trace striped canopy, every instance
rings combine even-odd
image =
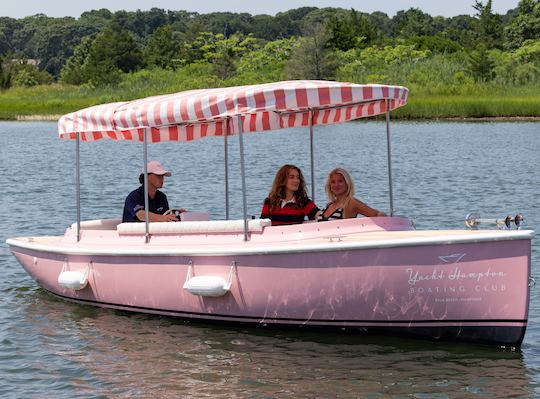
[[[302,80],[223,88],[194,90],[124,102],[120,102],[98,105],[62,116],[59,121],[59,134],[61,138],[75,139],[78,132],[82,141],[91,141],[107,138],[122,140],[144,141],[144,130],[148,132],[147,140],[151,143],[167,141],[189,141],[209,136],[220,136],[237,134],[239,129],[237,116],[240,117],[243,132],[267,131],[284,128],[338,123],[385,113],[388,106],[391,111],[406,104],[409,90],[402,86],[368,85],[326,81],[308,81]]]

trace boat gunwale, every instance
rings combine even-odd
[[[154,256],[232,256],[271,255],[286,254],[347,251],[436,245],[469,244],[484,242],[512,241],[525,239],[532,240],[535,235],[534,230],[525,230],[503,231],[495,230],[472,234],[463,234],[421,237],[389,239],[374,239],[367,241],[344,241],[339,239],[348,235],[322,237],[329,240],[323,244],[317,243],[309,243],[291,246],[291,241],[281,245],[264,246],[260,243],[242,242],[237,244],[245,247],[230,249],[230,242],[227,248],[210,249],[206,248],[194,249],[179,249],[172,244],[167,248],[147,248],[143,251],[139,248],[119,249],[108,248],[104,249],[82,248],[77,246],[73,243],[58,245],[50,245],[23,240],[33,238],[26,237],[11,238],[5,241],[9,246],[23,249],[57,254],[90,256],[141,256],[145,257]],[[303,240],[293,240],[297,243]],[[63,236],[57,236],[60,240]]]

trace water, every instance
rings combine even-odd
[[[0,237],[0,396],[8,398],[50,397],[63,398],[136,397],[247,397],[251,398],[342,397],[389,398],[540,397],[540,307],[538,286],[532,289],[529,325],[521,350],[380,337],[361,338],[349,336],[218,327],[76,305],[57,299],[39,288],[10,254],[4,239],[20,235],[59,235],[76,219],[75,198],[74,143],[57,139],[55,123],[4,123],[0,123],[1,232]],[[501,217],[522,211],[528,226],[540,232],[540,123],[394,123],[392,129],[395,213],[413,218],[418,228],[462,228],[465,214],[476,211],[485,217]],[[357,195],[379,210],[389,210],[386,165],[385,126],[378,122],[360,122],[315,129],[316,203],[324,206],[323,186],[326,172],[340,164],[351,172],[357,185]],[[164,143],[149,146],[149,159],[158,159],[173,172],[163,188],[173,206],[210,211],[213,218],[224,218],[223,143],[218,138],[189,143]],[[120,217],[125,195],[136,186],[142,162],[142,144],[106,140],[81,144],[82,219]],[[294,163],[302,169],[309,183],[309,136],[305,129],[245,135],[245,143],[249,214],[258,215],[277,168],[284,163]],[[241,188],[237,137],[230,140],[231,217],[241,217]],[[540,278],[540,240],[533,240],[533,275]]]

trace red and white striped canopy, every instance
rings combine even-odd
[[[205,137],[231,135],[238,133],[238,122],[235,117],[240,116],[243,132],[265,131],[291,127],[310,126],[310,114],[314,125],[332,124],[386,113],[388,100],[389,111],[407,104],[408,89],[400,86],[368,85],[326,81],[307,81],[303,80],[213,89],[200,89],[124,102],[119,102],[94,106],[62,116],[59,121],[59,134],[61,138],[75,139],[78,132],[83,141],[106,139],[144,141],[144,131],[148,129],[148,142],[179,141],[189,141]]]

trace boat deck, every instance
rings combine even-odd
[[[336,251],[361,249],[470,243],[490,241],[503,241],[533,238],[535,232],[528,230],[413,230],[411,225],[405,225],[395,218],[387,218],[388,226],[382,226],[366,219],[362,222],[354,221],[339,221],[275,227],[267,227],[251,234],[248,241],[244,241],[243,232],[183,233],[172,232],[152,234],[147,244],[143,233],[123,235],[112,229],[81,231],[81,239],[78,243],[73,229],[67,229],[65,236],[22,237],[8,240],[9,245],[24,248],[57,253],[116,255],[214,255],[288,253],[311,251]],[[397,228],[403,230],[391,230]]]

